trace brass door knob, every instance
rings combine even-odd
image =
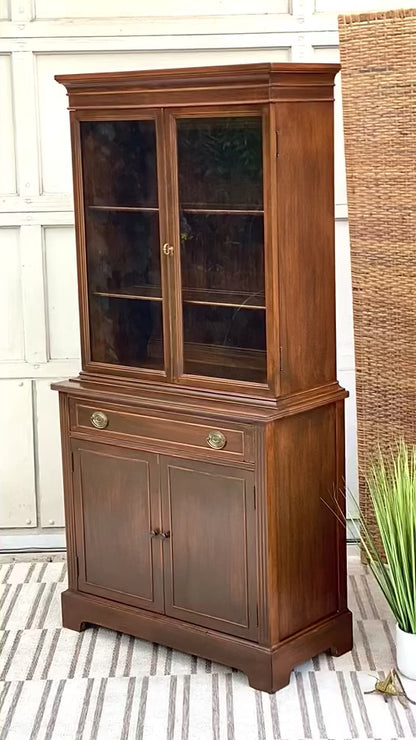
[[[216,449],[223,449],[227,441],[225,435],[220,431],[216,430],[214,431],[210,431],[206,439],[207,443],[211,448]]]
[[[94,411],[90,417],[90,421],[93,426],[99,429],[103,429],[107,427],[109,422],[107,415],[101,411]]]

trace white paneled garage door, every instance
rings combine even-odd
[[[54,74],[272,61],[338,61],[335,11],[354,9],[351,3],[326,0],[212,0],[202,3],[197,0],[117,0],[117,4],[94,0],[0,0],[0,389],[0,522],[3,549],[11,548],[64,546],[63,515],[57,394],[49,390],[50,382],[79,372],[79,344],[68,115],[64,88],[54,81]],[[340,84],[336,86],[336,238],[338,294],[338,355],[339,379],[352,393],[347,405],[348,485],[356,489],[356,475],[353,344],[346,199],[341,118]]]

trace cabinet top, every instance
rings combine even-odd
[[[83,95],[89,94],[123,92],[142,94],[156,92],[185,90],[190,93],[208,96],[218,90],[234,90],[238,87],[248,102],[270,102],[274,100],[303,99],[332,99],[332,88],[335,75],[340,69],[340,64],[306,63],[260,63],[256,64],[199,67],[96,73],[55,75],[55,79],[66,87],[69,93]],[[75,107],[83,107],[82,102],[77,99]]]

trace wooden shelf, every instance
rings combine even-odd
[[[187,207],[184,206],[179,209],[184,213],[207,215],[264,215],[264,209],[253,209],[235,208],[235,209]],[[127,212],[131,212],[158,213],[159,209],[158,207],[122,206],[110,205],[98,206],[94,205],[88,205],[86,209],[93,211],[104,211]]]
[[[215,290],[182,288],[183,303],[194,305],[203,305],[258,310],[265,310],[264,299],[264,293],[235,292]],[[158,286],[131,286],[123,288],[103,291],[93,291],[92,295],[101,297],[114,298],[122,298],[132,300],[143,300],[162,301],[161,288]]]
[[[260,209],[232,209],[210,208],[197,208],[181,206],[179,210],[183,213],[207,215],[264,215],[264,210]]]
[[[93,291],[92,294],[96,296],[111,298],[121,298],[133,300],[139,300],[162,301],[161,290],[161,286],[152,286],[131,286],[118,289],[103,291]]]
[[[266,351],[222,345],[214,345],[184,342],[184,375],[191,375],[230,378],[251,382],[266,383]],[[218,374],[213,371],[213,367],[219,370]]]
[[[184,342],[184,355],[186,362],[199,363],[210,365],[240,366],[246,368],[261,369],[264,363],[265,355],[265,351],[231,346],[227,345],[220,345]]]
[[[88,205],[87,208],[88,210],[97,211],[104,211],[127,212],[131,212],[158,213],[159,208],[155,207],[137,207],[108,205],[104,206],[100,206]]]
[[[203,289],[184,288],[182,290],[183,302],[187,304],[220,306],[238,308],[265,310],[264,302],[265,298],[264,293],[252,293],[240,291],[227,291]]]

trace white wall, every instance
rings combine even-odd
[[[152,4],[133,0],[117,0],[116,4],[95,0],[0,0],[0,350],[0,478],[1,484],[0,523],[3,547],[50,547],[64,545],[57,395],[49,390],[50,381],[78,373],[79,357],[69,132],[65,90],[53,80],[54,74],[265,61],[338,61],[336,16],[334,10],[364,9],[357,3],[327,0],[209,0],[203,4],[195,0],[153,0]],[[339,79],[336,90],[336,224],[338,355],[339,380],[351,391],[347,406],[347,453],[348,485],[356,491],[356,458],[353,345],[349,251]]]

